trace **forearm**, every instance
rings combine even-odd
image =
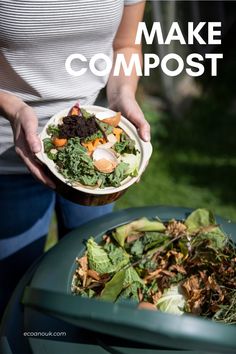
[[[108,101],[111,105],[116,101],[117,97],[124,94],[135,97],[136,92],[139,79],[134,66],[131,75],[126,76],[122,67],[120,71],[119,76],[114,76],[113,73],[116,60],[117,54],[122,54],[124,57],[127,64],[129,63],[132,55],[134,54],[138,54],[141,65],[142,63],[142,52],[141,47],[127,47],[119,49],[114,52],[114,61],[113,68],[110,75],[107,86],[107,93]]]
[[[3,91],[0,91],[0,113],[7,119],[11,122],[16,118],[17,114],[22,108],[27,107],[27,106],[21,99],[14,95]]]

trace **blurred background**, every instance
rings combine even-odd
[[[155,53],[162,57],[170,52],[174,52],[185,58],[189,53],[197,52],[203,55],[207,52],[218,52],[224,54],[224,59],[218,61],[218,77],[210,77],[210,67],[206,69],[204,75],[196,79],[183,74],[175,78],[162,75],[161,70],[157,69],[153,70],[151,76],[141,79],[138,92],[138,100],[147,119],[151,124],[152,140],[154,151],[148,167],[140,182],[131,188],[116,204],[115,209],[148,205],[158,205],[181,206],[196,208],[201,207],[207,208],[231,221],[236,221],[236,95],[235,91],[236,75],[236,1],[147,1],[145,16],[145,21],[150,29],[154,21],[159,21],[167,34],[172,21],[178,21],[182,28],[186,28],[187,22],[213,21],[222,22],[222,45],[217,47],[201,46],[182,46],[175,44],[168,46],[160,46],[155,43],[151,46],[144,45],[144,52]],[[46,248],[50,247],[56,241],[56,221],[54,216]]]

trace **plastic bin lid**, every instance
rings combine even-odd
[[[147,310],[139,310],[134,303],[111,303],[71,295],[70,290],[71,282],[75,267],[75,258],[83,254],[85,248],[83,240],[91,236],[98,240],[108,230],[142,216],[151,217],[158,216],[164,221],[172,218],[183,219],[191,210],[182,208],[146,207],[125,210],[108,215],[98,219],[81,227],[66,237],[46,255],[37,269],[30,284],[25,290],[23,302],[27,307],[32,307],[70,323],[98,332],[150,345],[168,348],[198,350],[202,352],[224,353],[236,353],[236,335],[235,326],[216,323],[210,320],[190,315],[184,315],[180,316]],[[218,218],[217,222],[223,225],[224,230],[236,240],[236,225]]]

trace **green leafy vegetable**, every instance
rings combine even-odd
[[[139,276],[135,269],[131,266],[126,269],[124,283],[123,282],[124,287],[126,287],[131,285],[135,282],[140,284],[142,285],[144,284],[142,279]]]
[[[114,267],[113,267],[116,271],[120,269],[129,263],[129,255],[120,247],[118,247],[111,243],[109,249],[104,247],[106,250],[109,258]]]
[[[115,274],[109,282],[107,282],[101,294],[101,299],[106,300],[115,301],[119,296],[119,299],[130,298],[134,300],[138,301],[138,289],[144,286],[144,283],[135,270],[132,266],[131,266],[126,269],[122,269]]]
[[[94,270],[101,274],[114,272],[119,271],[123,267],[129,263],[129,256],[122,248],[115,246],[105,249],[94,241],[92,237],[87,241],[87,245],[88,257],[89,267]]]
[[[172,313],[173,314],[180,315],[184,314],[184,309],[186,302],[185,298],[181,292],[180,293],[180,289],[178,285],[176,286],[173,285],[168,289],[165,290],[161,298],[158,300],[157,305],[158,309],[159,309],[164,312]]]
[[[142,218],[140,219],[125,225],[119,226],[121,227],[116,228],[115,232],[113,232],[112,237],[117,241],[120,246],[124,247],[124,244],[127,237],[138,232],[155,231],[165,231],[166,228],[165,228],[164,224],[158,221],[153,221],[146,218]]]
[[[127,176],[127,172],[128,164],[121,162],[121,164],[120,162],[116,168],[115,168],[114,172],[107,176],[107,180],[109,181],[109,184],[115,187],[116,187],[120,186],[120,182]]]
[[[97,124],[103,133],[107,136],[113,132],[113,127],[110,125],[106,123],[101,121],[98,119],[96,119]]]
[[[114,146],[115,151],[120,154],[128,153],[129,154],[134,154],[134,156],[137,152],[137,150],[135,146],[135,141],[131,139],[124,133],[122,133],[120,138],[120,142],[117,142]]]
[[[107,282],[101,294],[100,298],[104,300],[112,301],[116,301],[117,298],[121,292],[123,288],[124,281],[126,276],[126,272],[125,270],[121,270],[115,274],[110,281]]]
[[[115,270],[114,269],[106,251],[91,238],[87,241],[88,262],[90,269],[94,270],[99,273],[102,274],[107,273],[111,273]]]
[[[51,124],[53,125],[49,125],[47,128],[47,134],[54,137],[58,137],[60,133],[60,130],[58,126]]]
[[[206,209],[197,209],[189,215],[185,222],[185,226],[186,225],[189,232],[193,233],[194,231],[197,235],[193,242],[194,243],[204,240],[208,240],[210,245],[214,248],[222,249],[227,241],[227,237],[220,228],[216,225],[216,221],[212,212]]]
[[[143,242],[139,239],[137,239],[132,246],[130,250],[130,253],[133,255],[137,256],[141,256],[143,254],[144,248]]]
[[[95,116],[93,115],[95,114],[90,113],[84,109],[82,108],[80,108],[81,113],[83,117],[83,118],[88,119]]]
[[[54,148],[54,146],[51,139],[50,138],[46,138],[44,139],[43,140],[44,148],[44,152],[47,153],[49,153],[52,148]]]
[[[95,133],[83,139],[83,142],[88,143],[86,142],[93,141],[98,138],[103,138],[103,135],[101,131],[100,130]]]
[[[57,159],[58,150],[57,150],[54,148],[50,150],[47,154],[48,158],[54,161],[58,160]]]
[[[192,243],[191,243],[193,247],[199,244],[200,243],[205,241],[205,245],[207,240],[209,246],[216,250],[219,249],[219,250],[224,248],[224,247],[227,242],[227,237],[216,227],[210,232],[204,232],[199,234],[193,238]]]
[[[199,231],[200,228],[205,227],[210,225],[214,225],[216,222],[214,216],[211,211],[210,211],[206,209],[197,209],[190,214],[185,221],[185,225],[186,225],[189,232],[194,232]]]
[[[138,290],[142,287],[139,282],[133,282],[132,284],[127,287],[121,292],[119,296],[118,301],[125,299],[129,299],[137,302],[139,301],[138,292]]]
[[[168,239],[167,235],[164,234],[159,232],[146,232],[143,238],[142,237],[142,242],[144,246],[144,250],[146,251],[155,247],[159,247],[163,245]]]
[[[126,174],[132,176],[132,177],[136,177],[138,174],[139,167],[140,161],[140,155],[138,152],[135,156],[135,154],[126,154],[122,155],[121,161],[122,161],[129,165],[128,166],[126,170]]]

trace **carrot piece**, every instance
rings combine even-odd
[[[86,143],[82,143],[82,144],[89,152],[93,152],[94,151],[94,147],[92,142],[88,142]]]
[[[105,139],[103,138],[96,138],[95,140],[86,142],[87,143],[82,143],[83,146],[91,153],[95,150],[98,145],[106,143]]]
[[[52,140],[53,144],[57,147],[62,147],[67,144],[67,139],[65,138],[60,138],[54,137]]]
[[[98,145],[106,143],[105,139],[103,138],[96,138],[93,142],[94,150]]]
[[[100,144],[100,139],[98,138],[93,141],[93,144],[94,150],[97,146],[98,145]]]

